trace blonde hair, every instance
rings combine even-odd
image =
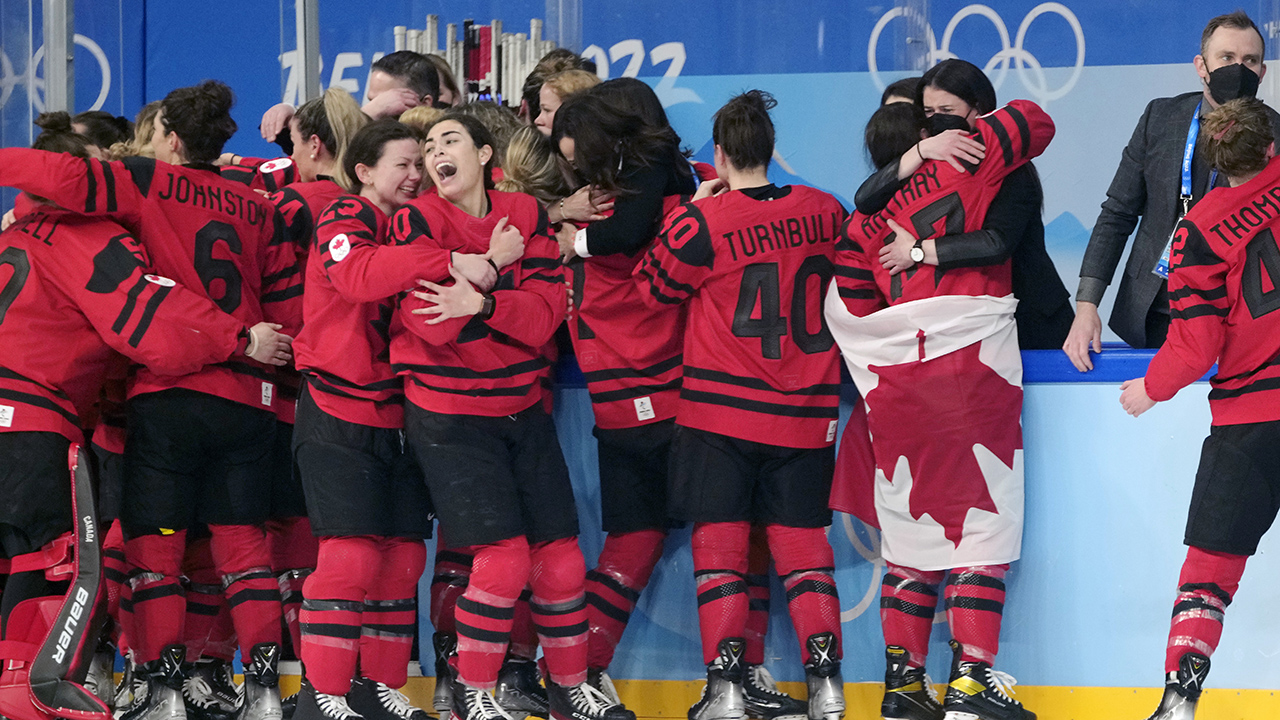
[[[130,141],[114,143],[106,152],[109,159],[114,160],[120,160],[126,157],[155,157],[152,141],[155,118],[162,108],[162,101],[157,100],[147,104],[140,110],[135,119],[133,137]]]
[[[1239,98],[1223,104],[1206,115],[1202,125],[1206,146],[1206,157],[1213,166],[1230,177],[1236,178],[1259,172],[1265,168],[1268,162],[1267,153],[1275,138],[1265,103],[1257,98]]]
[[[293,121],[297,123],[299,134],[305,139],[316,135],[333,158],[332,178],[348,192],[353,188],[352,178],[348,177],[343,167],[343,160],[354,134],[369,122],[369,118],[361,110],[359,105],[347,90],[339,87],[331,87],[320,97],[303,104],[296,112]]]
[[[596,74],[578,69],[570,69],[548,77],[543,86],[552,90],[563,101],[575,94],[582,92],[600,84],[601,80]]]
[[[495,186],[498,190],[508,192],[521,192],[534,196],[545,206],[568,194],[570,190],[561,171],[549,140],[533,126],[523,126],[513,133],[507,145],[502,181]]]
[[[413,127],[425,133],[428,127],[433,124],[444,114],[446,110],[424,105],[419,105],[405,111],[399,118],[400,123]]]

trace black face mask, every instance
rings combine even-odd
[[[958,129],[967,132],[972,130],[967,120],[963,117],[956,115],[937,113],[927,118],[927,129],[931,137],[936,136],[948,130]]]
[[[1237,63],[1221,67],[1209,74],[1208,83],[1210,94],[1214,101],[1220,105],[1234,99],[1245,97],[1255,97],[1260,83],[1260,76],[1242,64]]]

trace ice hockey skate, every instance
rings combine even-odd
[[[718,657],[707,666],[707,682],[701,698],[688,712],[688,720],[740,720],[746,716],[746,702],[743,684],[745,672],[745,667],[742,660],[745,644],[743,638],[725,638],[718,644]]]
[[[491,691],[471,687],[464,684],[458,678],[451,681],[452,716],[451,720],[515,720],[497,702]]]
[[[233,671],[230,663],[222,660],[210,659],[203,659],[195,663],[190,675],[183,683],[183,695],[189,720],[227,720],[236,714],[241,700],[240,688],[236,685],[232,676]]]
[[[1017,683],[1010,675],[992,669],[989,663],[960,660],[961,646],[953,639],[950,643],[953,651],[952,675],[944,700],[945,720],[1035,720],[1036,715],[1023,707],[1020,702],[1010,696],[1010,690]]]
[[[597,689],[585,682],[572,686],[561,686],[548,678],[547,687],[550,715],[555,720],[635,720],[635,714],[620,704],[613,703]]]
[[[743,680],[744,697],[747,716],[759,720],[800,720],[807,717],[807,704],[779,690],[773,677],[763,665],[747,665]]]
[[[186,678],[185,659],[185,647],[181,645],[171,645],[164,648],[159,659],[143,664],[136,669],[136,673],[145,680],[141,687],[135,686],[133,702],[120,715],[120,720],[188,720],[181,691]]]
[[[499,674],[494,694],[496,700],[515,720],[520,720],[531,715],[543,718],[548,718],[549,702],[546,689],[542,685],[536,661],[518,657],[508,657],[504,661]]]
[[[351,708],[345,695],[331,695],[317,692],[308,680],[304,678],[297,696],[297,706],[293,715],[300,720],[364,720],[364,717]]]
[[[612,702],[616,704],[621,704],[621,700],[607,670],[598,668],[589,668],[587,682],[597,689],[607,698]]]
[[[812,720],[838,720],[843,717],[846,708],[838,642],[833,633],[818,633],[809,637],[806,643],[810,658],[805,667],[808,690],[808,717]]]
[[[437,632],[433,636],[433,646],[435,653],[435,666],[436,682],[433,697],[433,709],[443,717],[445,713],[450,712],[452,702],[453,674],[449,664],[449,657],[456,653],[456,645],[457,639],[455,635]]]
[[[92,658],[83,684],[85,688],[95,695],[110,709],[114,709],[115,691],[113,670],[116,651],[114,646],[109,641],[103,640],[99,644],[97,649]]]
[[[1148,720],[1193,720],[1200,695],[1203,689],[1203,684],[1210,668],[1210,658],[1200,653],[1188,652],[1180,658],[1177,671],[1169,673],[1161,703]]]
[[[278,667],[279,647],[274,643],[260,643],[251,648],[249,661],[244,666],[243,700],[234,720],[282,720],[283,716],[278,684]]]
[[[354,712],[368,720],[429,720],[430,716],[423,710],[411,704],[408,698],[397,689],[365,677],[359,677],[354,680],[346,697],[348,705]]]
[[[911,668],[907,663],[908,658],[907,651],[899,646],[887,646],[886,653],[885,693],[881,708],[881,715],[884,720],[943,720],[945,713],[934,692],[931,681],[925,673],[924,668]]]

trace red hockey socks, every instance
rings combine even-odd
[[[596,567],[586,575],[586,594],[588,606],[589,635],[588,646],[588,667],[602,669],[609,666],[631,614],[661,555],[665,532],[658,530],[643,530],[629,533],[611,533],[607,536]]]
[[[252,648],[259,643],[281,643],[281,608],[278,582],[271,570],[265,532],[261,527],[247,525],[209,525],[215,566],[220,574],[243,657],[248,657]]]
[[[283,620],[288,630],[294,653],[299,652],[300,642],[299,614],[303,596],[302,588],[306,578],[316,566],[318,551],[318,539],[313,536],[308,518],[304,516],[271,520],[266,523],[267,539],[272,571],[276,575],[281,598]]]
[[[472,572],[467,588],[457,601],[455,620],[458,638],[457,670],[459,679],[472,688],[494,690],[509,641],[516,600],[527,585],[531,570],[530,549],[526,539],[521,536],[486,545],[476,546]]]
[[[139,664],[158,660],[163,647],[182,642],[186,600],[179,579],[185,547],[186,531],[180,531],[167,535],[145,535],[125,541],[126,560],[134,570],[129,580],[130,590],[129,594],[133,618],[130,645],[135,654],[134,660]]]
[[[761,665],[764,661],[764,646],[768,628],[770,608],[770,592],[769,573],[770,557],[767,532],[763,525],[753,524],[750,535],[746,581],[749,605],[747,622],[744,634],[745,645],[744,662],[750,665]]]
[[[1211,657],[1221,637],[1225,610],[1238,588],[1248,556],[1214,552],[1190,547],[1180,573],[1179,592],[1175,603],[1167,647],[1165,669],[1167,673],[1177,671],[1179,659],[1188,652],[1197,652]]]
[[[944,571],[923,571],[887,563],[882,585],[880,612],[886,646],[900,646],[908,652],[908,666],[915,668],[923,667],[927,658],[929,641],[938,599],[938,588],[944,576]]]
[[[552,681],[563,686],[574,686],[586,681],[588,638],[588,621],[585,594],[585,564],[577,539],[573,537],[535,544],[531,549],[532,566],[529,583],[532,591],[530,606],[534,625],[541,643],[548,673]]]
[[[426,549],[423,541],[398,538],[384,538],[381,543],[381,565],[378,575],[365,596],[360,641],[360,666],[362,675],[393,688],[403,687],[407,681],[407,670],[417,623],[416,587],[425,567]]]
[[[220,606],[219,612],[214,621],[203,652],[204,657],[230,662],[234,659],[237,649],[237,639],[229,607],[224,598]]]
[[[953,568],[946,581],[945,592],[946,614],[952,637],[961,647],[961,660],[967,662],[979,661],[994,664],[999,646],[999,638],[1005,594],[1004,578],[1009,564]]]
[[[437,549],[430,593],[430,619],[437,632],[456,636],[454,617],[456,602],[466,589],[471,574],[474,555],[471,548],[452,548],[445,546],[443,537],[437,538]]]
[[[834,556],[823,528],[799,528],[772,524],[767,526],[769,545],[779,574],[787,591],[788,609],[798,637],[802,662],[809,663],[807,639],[819,633],[832,633],[836,639],[835,645],[839,657],[842,637],[839,602],[834,577]]]
[[[114,625],[113,632],[117,647],[122,647],[123,624],[120,612],[120,603],[124,586],[128,578],[128,566],[125,558],[123,532],[119,520],[115,520],[110,526],[102,541],[102,554],[103,576],[107,600],[107,612]]]
[[[748,615],[748,599],[745,578],[747,567],[747,552],[750,524],[746,521],[722,523],[695,523],[691,543],[697,595],[700,632],[705,663],[710,664],[718,655],[718,644],[725,638],[743,637]]]
[[[345,695],[355,674],[361,636],[362,617],[367,589],[374,584],[382,566],[378,537],[325,537],[320,540],[317,568],[306,580],[304,586],[304,601],[300,611],[301,641],[300,656],[306,670],[307,677],[317,692],[333,695]]]
[[[220,576],[215,569],[209,538],[201,538],[188,542],[183,563],[183,574],[187,579],[186,588],[186,611],[183,640],[187,648],[187,661],[194,662],[205,653],[207,643],[221,610],[225,604]]]
[[[521,593],[514,607],[514,614],[512,628],[508,648],[508,654],[513,656],[531,660],[536,660],[539,640],[532,615],[530,603],[532,596],[532,588],[526,587]]]

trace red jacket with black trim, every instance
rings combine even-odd
[[[1202,377],[1217,362],[1218,372],[1212,377],[1209,398],[1213,426],[1280,421],[1280,308],[1280,163],[1274,158],[1257,177],[1237,187],[1214,189],[1192,208],[1175,230],[1168,287],[1172,319],[1166,340],[1149,365],[1144,382],[1150,398],[1160,401],[1171,399],[1177,391]]]
[[[835,439],[839,397],[839,356],[823,316],[822,304],[831,276],[836,232],[846,212],[833,196],[806,186],[767,186],[737,191],[683,205],[667,217],[658,240],[634,272],[644,301],[657,308],[688,302],[684,350],[683,383],[675,422],[681,425],[767,445],[800,448],[827,448]]]
[[[634,254],[620,253],[586,258],[567,265],[574,293],[574,313],[568,322],[577,360],[587,382],[597,427],[609,429],[630,428],[675,417],[682,377],[684,334],[684,313],[681,308],[664,304],[653,306],[645,303],[632,275],[650,245],[650,240]],[[664,198],[663,215],[675,210],[685,198],[674,195]]]
[[[281,275],[294,263],[293,253],[273,241],[279,231],[279,215],[264,197],[220,177],[213,166],[174,166],[148,158],[132,157],[120,162],[107,162],[24,148],[0,148],[0,184],[17,187],[79,214],[110,216],[135,233],[145,247],[157,271],[186,288],[203,293],[221,309],[249,327],[263,320],[296,327],[301,310],[301,294],[289,289],[299,281],[296,276]],[[266,410],[275,410],[276,376],[274,369],[247,358],[235,358],[179,378],[167,377],[141,367],[130,385],[130,396],[183,387]]]
[[[961,172],[944,162],[926,161],[897,192],[884,210],[870,216],[855,212],[843,225],[836,260],[836,280],[841,296],[852,313],[863,316],[887,306],[943,295],[988,295],[1003,297],[1012,293],[1011,262],[945,270],[921,263],[892,276],[879,261],[879,251],[895,237],[887,222],[892,219],[920,239],[939,238],[980,229],[992,202],[1007,175],[1044,152],[1056,132],[1051,118],[1032,101],[1018,100],[977,119],[974,137],[986,146],[985,158]]]
[[[303,329],[294,344],[295,364],[307,378],[318,408],[348,422],[382,428],[403,427],[403,380],[397,377],[390,364],[390,336],[397,294],[416,286],[416,278],[441,281],[448,276],[449,251],[420,244],[399,246],[389,245],[389,218],[371,201],[356,195],[343,195],[320,212],[315,235],[316,244],[308,259]]]
[[[290,285],[280,292],[302,294],[304,286],[308,256],[315,241],[316,220],[326,207],[346,192],[332,178],[321,176],[314,181],[294,183],[268,196],[280,215],[283,230],[272,242],[284,244],[285,248],[294,253],[295,260],[291,266],[281,272],[281,277],[269,279],[274,283],[284,280],[286,276],[297,280],[296,284]],[[293,424],[302,375],[292,367],[277,368],[280,394],[276,409],[277,418],[282,422]],[[285,328],[283,332],[297,338],[302,329],[300,324],[304,317],[298,315],[299,325]]]
[[[261,190],[268,193],[274,193],[300,180],[296,165],[288,156],[272,159],[242,157],[236,164],[219,167],[219,173],[225,178],[243,185],[253,190]]]
[[[24,216],[0,236],[0,371],[0,432],[39,431],[58,433],[74,442],[83,442],[86,420],[91,418],[107,377],[122,375],[122,355],[147,367],[157,377],[170,377],[199,372],[203,366],[227,360],[247,342],[247,324],[219,310],[208,298],[154,272],[145,250],[125,229],[110,221],[57,210],[37,210]]]
[[[391,352],[394,369],[406,378],[406,399],[416,406],[437,413],[486,416],[512,415],[541,402],[549,413],[551,404],[551,373],[556,350],[550,340],[564,318],[567,300],[557,244],[550,234],[546,213],[532,196],[488,190],[490,210],[484,217],[474,218],[435,194],[424,194],[396,212],[392,222],[393,242],[470,253],[486,253],[494,226],[504,217],[525,237],[524,257],[501,271],[492,294],[495,300],[494,315],[485,321],[475,316],[426,325],[430,315],[415,315],[410,311],[430,305],[410,294],[401,295],[397,328],[393,333]]]

